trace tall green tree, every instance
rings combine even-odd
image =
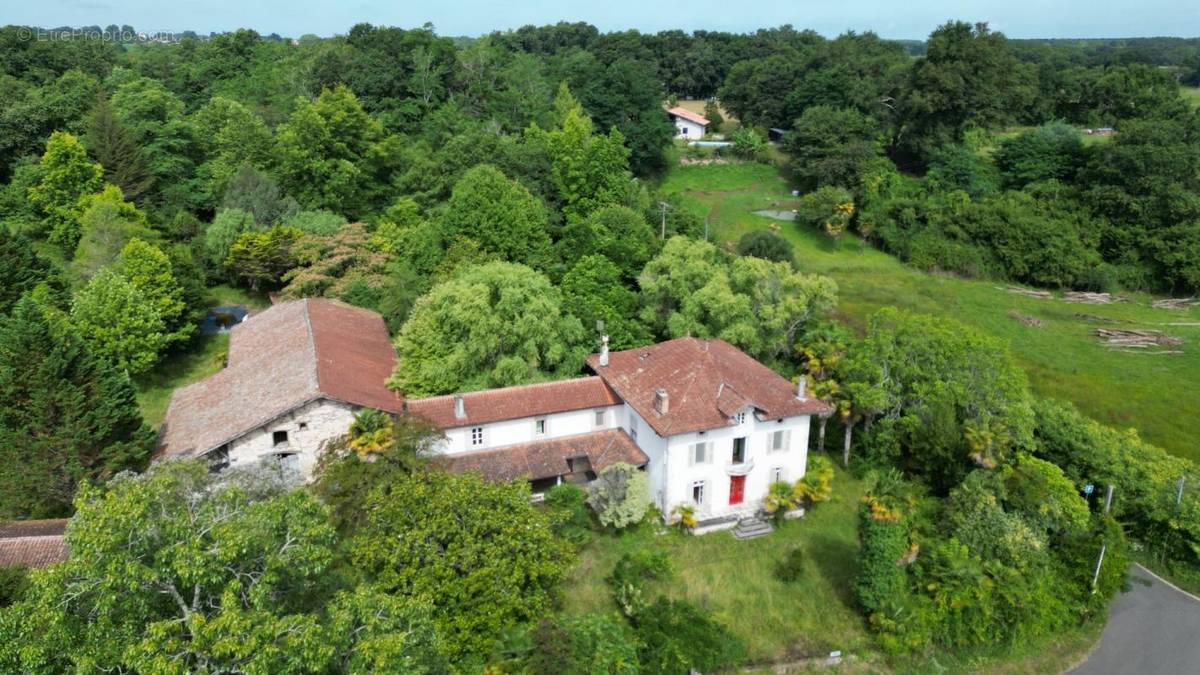
[[[91,353],[62,317],[27,296],[15,305],[9,315],[0,315],[0,467],[0,514],[4,517],[50,517],[68,513],[78,484],[91,480],[103,480],[122,470],[139,468],[146,460],[154,437],[143,424],[131,381],[117,369]]]
[[[0,314],[5,314],[14,306],[21,297],[49,278],[52,272],[50,264],[36,253],[29,239],[18,233],[11,232],[7,226],[0,224]]]
[[[75,136],[65,132],[56,132],[51,135],[41,160],[40,182],[29,189],[28,198],[41,212],[50,230],[49,237],[52,242],[60,245],[66,251],[73,251],[80,234],[78,220],[83,210],[80,205],[81,198],[99,190],[102,184],[103,168],[89,159],[85,149]]]
[[[153,239],[157,234],[150,229],[145,213],[126,200],[119,187],[108,184],[103,191],[83,198],[80,203],[83,212],[79,217],[80,237],[75,249],[72,267],[79,276],[85,279],[89,278],[102,268],[115,262],[122,248],[134,238]]]
[[[498,636],[505,630],[540,617],[550,608],[554,591],[569,569],[571,561],[570,545],[553,534],[545,514],[530,506],[528,484],[522,480],[509,483],[488,482],[476,474],[453,474],[431,471],[403,477],[374,489],[367,500],[368,523],[351,542],[351,561],[384,591],[402,597],[427,598],[433,603],[435,624],[453,658],[488,655]]]
[[[519,184],[510,180],[494,166],[481,165],[467,171],[455,185],[441,222],[442,231],[447,239],[462,236],[468,237],[479,243],[483,251],[495,254],[506,260],[522,263],[535,267],[544,267],[548,262],[550,242],[546,229],[547,215],[543,204]]]
[[[104,180],[119,187],[126,198],[137,203],[154,184],[155,176],[150,173],[147,155],[114,112],[106,96],[100,95],[89,117],[86,138],[89,153],[104,169]]]
[[[827,106],[820,105],[807,108],[784,137],[782,145],[791,158],[790,166],[793,175],[809,190],[825,186],[838,186],[859,190],[865,168],[882,155],[877,123],[855,109],[837,109]]]
[[[621,269],[604,255],[593,254],[582,257],[564,276],[561,286],[564,308],[582,321],[585,331],[589,331],[601,321],[604,325],[604,331],[610,338],[610,345],[615,349],[626,349],[644,345],[652,341],[649,331],[637,320],[638,306],[638,296],[625,285]]]
[[[154,302],[121,275],[109,268],[103,268],[75,296],[71,309],[71,322],[91,351],[99,358],[132,375],[139,374],[151,368],[158,360],[162,351],[171,342],[166,326]]]
[[[164,323],[169,343],[181,342],[189,338],[196,327],[187,320],[191,317],[184,297],[185,291],[175,275],[172,263],[167,254],[154,245],[138,238],[133,238],[122,249],[115,267],[116,271],[147,299]]]
[[[495,262],[467,269],[418,300],[396,340],[399,362],[388,384],[412,397],[524,383],[577,373],[587,352],[582,324],[562,307],[561,293],[544,276],[523,265]]]

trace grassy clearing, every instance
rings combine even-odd
[[[886,305],[952,317],[1005,340],[1028,375],[1035,393],[1073,402],[1084,412],[1103,423],[1122,428],[1136,427],[1144,438],[1178,455],[1200,460],[1193,422],[1200,414],[1200,390],[1192,385],[1200,376],[1200,308],[1183,311],[1159,310],[1148,307],[1149,297],[1135,294],[1132,302],[1098,306],[1031,298],[1003,291],[1004,282],[971,280],[917,271],[849,235],[836,242],[815,229],[752,214],[759,210],[790,210],[796,203],[778,168],[753,164],[674,167],[666,178],[662,189],[690,197],[690,208],[709,220],[710,238],[723,245],[736,241],[744,232],[776,226],[795,246],[797,260],[802,270],[828,275],[839,283],[838,317],[861,329],[870,313]],[[1096,326],[1110,324],[1133,328],[1154,328],[1184,338],[1183,355],[1162,355],[1116,352],[1102,346],[1092,333]],[[1017,314],[1035,317],[1044,323],[1040,328],[1025,326],[1012,317]]]
[[[566,612],[615,611],[604,580],[622,554],[647,549],[667,552],[674,563],[675,577],[650,587],[649,595],[663,594],[686,599],[711,611],[745,641],[754,662],[823,655],[834,649],[859,652],[870,647],[870,637],[854,607],[851,589],[857,562],[856,510],[862,488],[860,482],[840,471],[835,479],[833,499],[813,510],[804,520],[788,522],[773,535],[742,542],[726,531],[695,537],[673,531],[660,535],[648,524],[618,535],[601,535],[586,547],[564,593]],[[804,577],[789,584],[776,579],[774,567],[787,550],[798,545],[804,552]]]
[[[270,306],[269,298],[264,293],[251,291],[243,288],[227,285],[219,285],[207,289],[206,306],[211,307],[237,305],[244,306],[253,311],[264,309]]]
[[[139,406],[146,423],[156,428],[161,424],[171,395],[174,389],[199,380],[215,373],[222,368],[230,340],[227,334],[222,335],[198,336],[181,351],[170,355],[153,370],[138,377],[135,381]]]
[[[1181,87],[1181,95],[1195,107],[1200,107],[1200,87]]]

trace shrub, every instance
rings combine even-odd
[[[0,567],[0,608],[6,607],[22,599],[29,585],[28,568],[21,566],[14,567]]]
[[[628,627],[613,617],[600,613],[541,621],[532,633],[533,648],[528,661],[529,673],[560,673],[564,675],[636,675],[639,671],[637,645]]]
[[[669,557],[664,552],[640,551],[632,554],[623,554],[614,567],[613,571],[606,579],[612,593],[614,601],[625,615],[631,617],[635,616],[645,608],[647,603],[644,592],[645,582],[667,578],[674,573]]]
[[[744,127],[732,133],[730,137],[732,144],[731,148],[734,155],[739,158],[750,161],[763,162],[769,158],[769,147],[766,141],[756,132],[752,129]]]
[[[587,502],[593,509],[604,526],[620,529],[642,520],[650,503],[649,485],[646,473],[628,464],[618,463],[605,468],[588,487]]]
[[[797,507],[800,502],[796,487],[786,482],[777,482],[769,485],[767,494],[764,500],[764,511],[771,515],[777,525],[781,523],[786,513]]]
[[[555,533],[576,544],[582,544],[587,540],[591,526],[591,521],[586,504],[586,491],[568,482],[551,488],[546,494],[544,503],[550,514],[551,526]]]
[[[794,260],[792,244],[782,236],[770,230],[765,229],[748,232],[739,239],[736,250],[739,255],[756,257],[777,262],[785,262],[791,264]]]
[[[789,550],[775,568],[776,576],[782,581],[789,583],[799,581],[803,573],[803,553],[801,548],[796,547]]]
[[[810,506],[829,500],[832,494],[832,482],[834,475],[833,462],[825,455],[811,455],[808,459],[808,466],[805,476],[796,483],[794,490],[799,500],[806,501]]]
[[[636,617],[633,622],[640,644],[638,657],[641,663],[641,672],[647,675],[676,675],[694,670],[709,672],[728,668],[742,662],[746,656],[745,645],[724,626],[698,607],[684,601],[674,601],[660,598]]]
[[[892,519],[865,504],[860,510],[860,535],[862,546],[859,557],[860,569],[855,584],[855,594],[859,605],[869,613],[875,612],[905,595],[906,573],[898,563],[909,550],[908,529],[902,518]]]

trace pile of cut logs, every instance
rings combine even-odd
[[[1186,309],[1196,304],[1195,298],[1190,297],[1188,298],[1171,298],[1155,300],[1151,303],[1154,308],[1179,310]]]
[[[1122,350],[1136,350],[1163,347],[1178,346],[1183,344],[1183,339],[1155,330],[1132,330],[1108,328],[1096,328],[1094,334],[1105,341],[1105,346]],[[1179,350],[1156,350],[1156,353],[1183,353]]]
[[[1064,294],[1063,299],[1068,302],[1087,304],[1109,304],[1113,302],[1125,302],[1126,298],[1108,293],[1069,291]]]

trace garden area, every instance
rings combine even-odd
[[[674,167],[665,178],[663,192],[682,197],[685,204],[708,222],[710,240],[729,247],[748,231],[775,228],[792,243],[800,270],[829,276],[839,283],[837,317],[860,329],[875,310],[887,305],[956,319],[1007,341],[1037,394],[1071,402],[1094,419],[1118,428],[1136,427],[1144,439],[1182,457],[1200,459],[1189,422],[1200,414],[1200,392],[1190,385],[1200,377],[1200,353],[1191,348],[1200,338],[1200,308],[1173,310],[1152,308],[1148,294],[1131,293],[1128,301],[1101,305],[1066,303],[1057,292],[1050,300],[1010,291],[1011,284],[993,280],[974,280],[916,270],[848,233],[836,239],[808,226],[753,214],[757,211],[789,211],[799,204],[778,168],[761,164],[741,163],[723,165]],[[1183,341],[1174,354],[1134,353],[1110,348],[1094,334],[1098,328],[1114,326],[1133,330],[1157,330]]]

